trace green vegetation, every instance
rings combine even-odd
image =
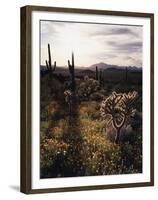
[[[128,80],[128,84],[122,83],[116,83],[116,78],[113,82],[113,79],[106,81],[104,74],[96,68],[96,74],[95,79],[84,76],[77,80],[75,77],[74,55],[72,53],[72,63],[68,62],[68,70],[70,75],[68,78],[54,73],[50,73],[48,68],[44,74],[41,73],[41,90],[40,139],[40,178],[63,177],[84,176],[122,174],[142,173],[142,102],[141,81],[134,84]],[[50,47],[48,47],[49,61],[46,62],[51,64],[51,58]],[[126,77],[125,81],[127,82],[127,73],[129,74],[126,68]]]

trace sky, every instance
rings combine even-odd
[[[122,66],[133,66],[142,67],[142,48],[143,44],[142,42],[143,32],[142,34],[143,28],[140,26],[116,25],[108,24],[95,24],[79,23],[63,22],[45,21],[41,21],[40,31],[41,37],[41,65],[45,65],[45,60],[48,59],[48,51],[47,46],[49,42],[51,48],[52,62],[56,61],[58,66],[67,66],[67,60],[71,58],[72,51],[74,52],[75,64],[77,66],[84,67],[88,67],[94,64],[100,63],[100,62]]]

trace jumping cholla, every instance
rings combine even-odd
[[[110,117],[109,123],[111,122],[116,131],[115,143],[119,143],[120,139],[120,134],[121,128],[125,125],[125,121],[126,123],[131,115],[132,116],[135,113],[136,109],[134,109],[134,103],[136,102],[138,95],[136,91],[132,91],[134,92],[124,93],[118,93],[114,92],[107,98],[103,101],[102,101],[100,110],[101,114],[102,117],[104,118],[108,116]]]
[[[93,79],[94,78],[88,78],[90,77],[86,76],[84,77],[84,81],[82,81],[78,87],[78,97],[82,100],[89,100],[90,95],[99,90],[99,83],[98,81]]]

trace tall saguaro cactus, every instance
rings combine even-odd
[[[52,65],[51,52],[50,48],[50,44],[48,44],[48,60],[44,61],[46,62],[46,66],[48,70],[48,71],[52,73],[54,70],[55,72],[56,66],[56,61],[54,61],[54,65]]]
[[[72,51],[72,62],[70,65],[70,60],[68,60],[68,63],[69,71],[71,75],[71,87],[72,91],[75,91],[76,84],[75,83],[75,73],[74,60],[74,54]]]
[[[100,70],[99,73],[99,79],[98,77],[99,81],[100,86],[103,86],[104,88],[104,71]]]
[[[98,66],[96,66],[96,79],[98,82],[99,78],[98,67]]]

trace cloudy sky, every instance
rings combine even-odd
[[[86,67],[91,65],[97,63],[103,62],[109,64],[124,65],[128,65],[142,67],[142,27],[138,26],[115,25],[107,24],[93,24],[79,23],[61,22],[45,21],[41,21],[41,59],[41,64],[45,66],[45,61],[48,57],[47,49],[47,45],[49,42],[51,46],[52,60],[57,62],[57,66],[67,66],[67,60],[71,58],[71,52],[74,52],[76,66],[81,66]]]

